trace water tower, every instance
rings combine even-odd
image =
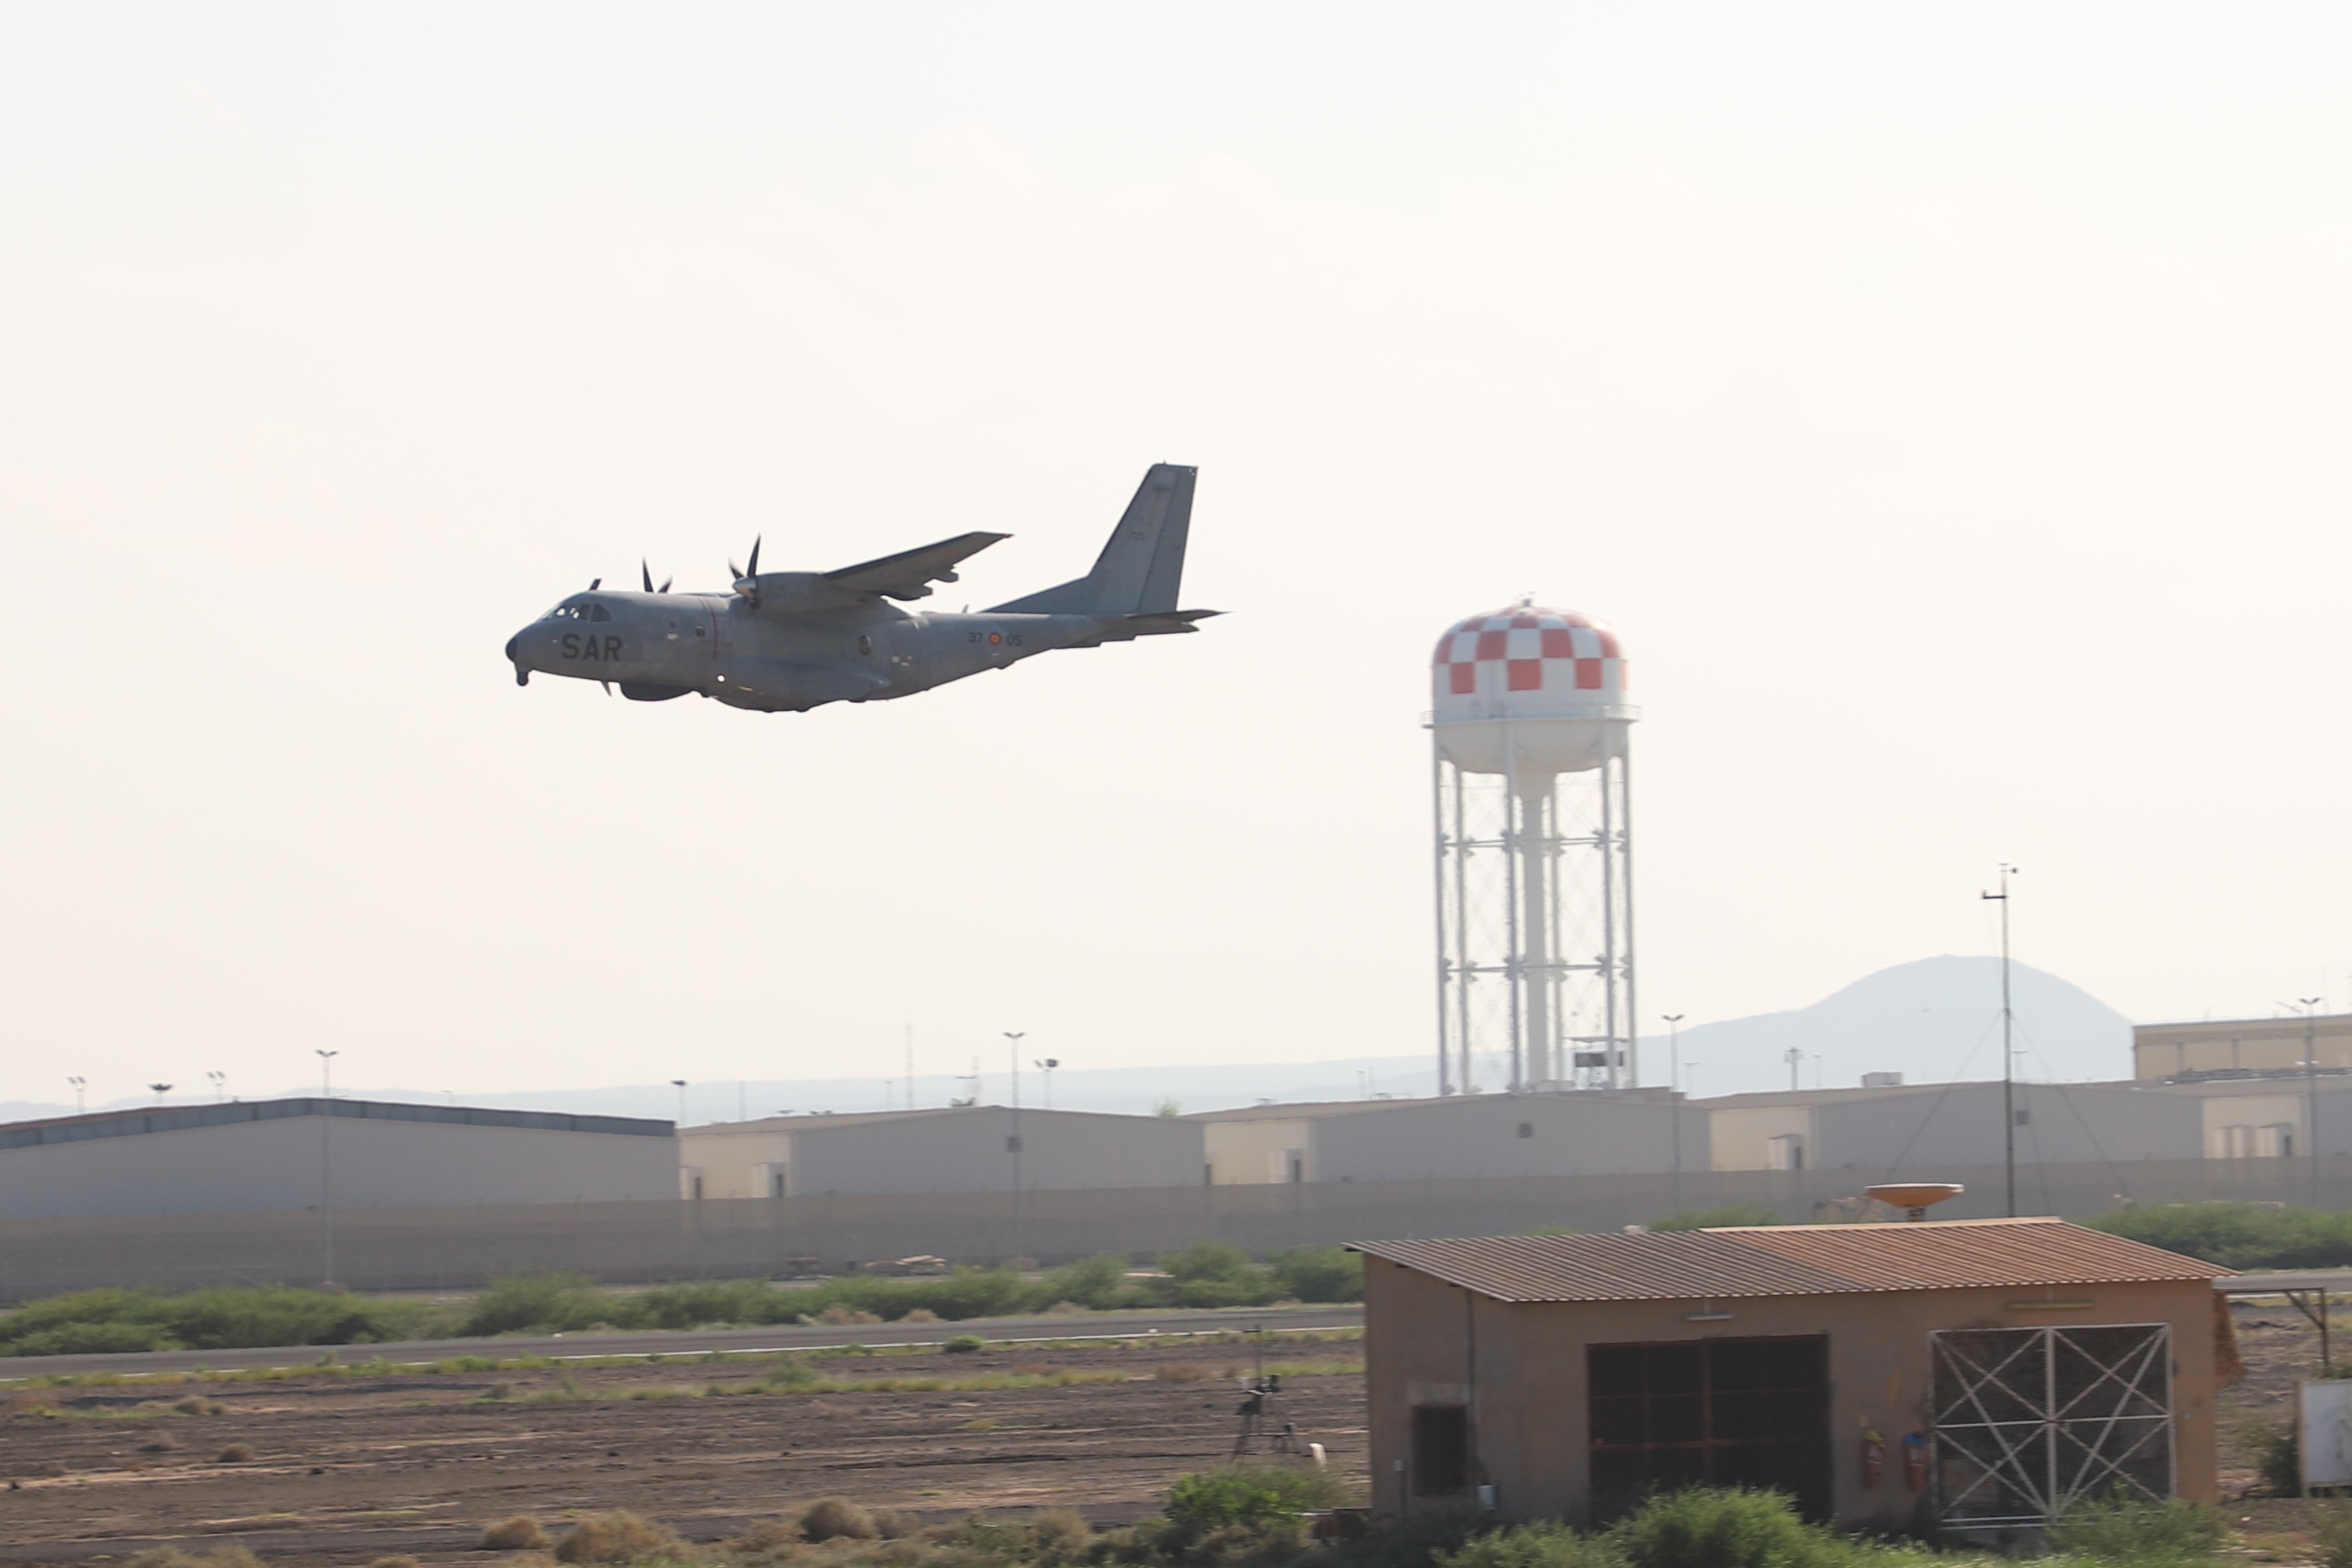
[[[1625,665],[1615,632],[1583,614],[1522,603],[1456,623],[1438,643],[1433,664],[1433,751],[1439,947],[1439,1090],[1443,1095],[1505,1086],[1514,1092],[1629,1087],[1637,1082],[1629,764],[1630,729],[1638,711],[1625,703]]]

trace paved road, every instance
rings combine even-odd
[[[0,1358],[0,1379],[110,1371],[129,1373],[292,1366],[316,1361],[331,1348],[344,1362],[382,1358],[397,1362],[428,1362],[466,1355],[505,1357],[523,1354],[580,1357],[817,1349],[856,1343],[870,1345],[936,1344],[959,1334],[975,1334],[995,1342],[1238,1331],[1258,1326],[1290,1331],[1361,1326],[1362,1307],[1351,1305],[1214,1311],[1179,1310],[1029,1316],[942,1322],[893,1322],[867,1325],[782,1325],[761,1328],[455,1339],[337,1347],[308,1346]]]

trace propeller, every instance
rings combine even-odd
[[[657,590],[654,587],[650,576],[649,567],[641,557],[641,570],[645,591],[649,593],[668,593],[675,578],[667,578]]]
[[[757,576],[761,538],[756,538],[750,555],[748,570],[738,572],[730,558],[729,567],[736,591],[751,601],[756,608],[758,601]]]

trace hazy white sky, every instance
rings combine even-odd
[[[952,1071],[1009,1028],[1074,1065],[1406,1053],[1431,1035],[1426,656],[1440,628],[1525,591],[1616,622],[1634,668],[1644,1009],[1705,1019],[1801,1005],[1880,965],[1992,946],[1982,885],[2016,860],[2019,954],[2142,1019],[2352,998],[2343,641],[2352,228],[2343,7],[2113,5],[120,5],[75,2],[0,8],[0,500],[9,602],[1,1097],[112,1096],[219,1070],[253,1092],[302,1082],[331,1046],[341,1082],[474,1089],[887,1071],[911,1020],[924,1071]],[[795,716],[618,702],[579,682],[514,686],[500,643],[562,592],[653,568],[706,588],[762,531],[765,565],[826,569],[977,527],[1014,532],[966,573],[987,604],[1081,570],[1150,461],[1202,466],[1187,602],[1234,612],[1198,636],[1047,658],[902,703]]]

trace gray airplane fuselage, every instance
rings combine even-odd
[[[613,683],[638,700],[660,700],[694,692],[751,710],[801,711],[828,702],[882,700],[907,695],[1045,652],[1125,639],[1116,619],[1062,614],[911,612],[880,601],[772,617],[735,593],[713,592],[662,594],[595,591],[574,594],[515,636],[508,653],[519,670]]]
[[[506,643],[519,685],[535,672],[600,681],[637,701],[661,701],[696,693],[740,708],[774,712],[905,696],[1047,652],[1192,632],[1214,612],[1177,608],[1197,470],[1156,463],[1148,471],[1090,570],[1083,577],[971,613],[926,613],[899,609],[897,602],[929,599],[937,583],[958,581],[961,563],[1009,535],[977,530],[833,571],[760,572],[758,543],[730,591],[670,594],[640,562],[646,592],[604,591],[600,580],[567,598]]]

